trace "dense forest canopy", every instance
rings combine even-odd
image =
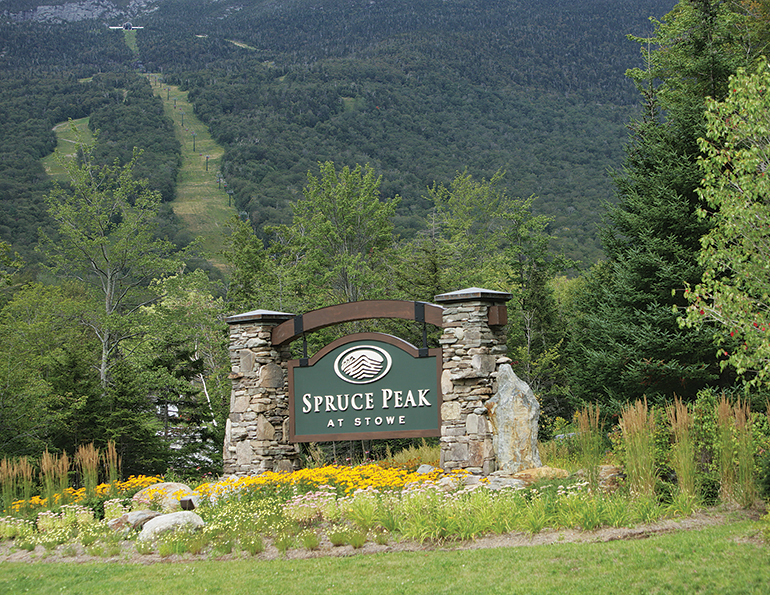
[[[33,2],[5,3],[0,67],[4,73],[49,76],[65,72],[81,79],[95,73],[140,66],[190,90],[197,112],[226,151],[222,169],[240,211],[247,212],[256,231],[267,240],[264,226],[288,223],[291,204],[300,196],[305,174],[319,162],[332,160],[351,166],[369,163],[384,176],[383,193],[403,197],[394,224],[401,237],[414,237],[429,207],[425,191],[435,180],[446,183],[466,167],[476,176],[489,178],[499,169],[507,170],[506,183],[513,196],[536,196],[535,211],[552,216],[558,245],[587,266],[602,254],[596,232],[603,202],[614,198],[608,171],[621,163],[626,123],[636,108],[636,91],[623,72],[641,63],[638,47],[626,39],[626,34],[646,35],[653,29],[648,17],[660,17],[671,8],[671,1],[566,3],[449,1],[435,2],[254,2],[234,4],[218,2],[165,0],[138,14],[122,13],[145,28],[136,34],[139,56],[131,54],[119,33],[105,26],[120,21],[118,5],[95,20],[65,22],[52,15],[47,22],[31,21]],[[28,230],[20,236],[0,235],[19,249],[35,235]],[[36,120],[40,112],[27,110],[24,120]],[[163,197],[174,195],[164,180]],[[50,116],[39,126],[50,127]]]
[[[510,292],[508,357],[542,402],[544,434],[583,403],[597,403],[610,415],[638,396],[662,405],[676,395],[692,401],[705,390],[737,391],[754,379],[752,399],[763,400],[761,374],[727,365],[737,339],[714,321],[680,319],[705,270],[723,270],[724,255],[698,256],[704,233],[718,246],[730,220],[711,216],[699,191],[706,104],[724,101],[732,76],[762,57],[767,37],[766,2],[738,4],[707,0],[492,2],[453,0],[406,3],[393,0],[255,1],[163,0],[145,4],[105,3],[89,18],[79,18],[86,5],[5,0],[0,24],[0,454],[38,454],[44,447],[69,452],[81,443],[115,438],[132,471],[196,465],[216,470],[230,400],[224,314],[262,307],[298,313],[340,301],[383,297],[430,300],[437,294],[471,284]],[[239,214],[225,230],[226,279],[214,282],[195,264],[173,211],[183,161],[176,129],[148,82],[147,72],[181,88],[224,152],[220,169]],[[54,125],[86,115],[97,140],[69,164],[70,184],[54,186],[39,161],[55,147]],[[98,258],[77,246],[102,247],[129,297],[111,309],[93,267]],[[334,331],[327,329],[308,339],[311,350],[325,343]],[[699,297],[708,301],[735,286],[722,284]],[[169,413],[179,411],[177,439],[170,438]],[[107,27],[129,20],[143,29],[128,32]],[[740,320],[748,332],[760,322],[745,315]],[[409,337],[413,330],[392,326],[387,330]],[[751,85],[742,106],[756,104]]]
[[[631,31],[641,36],[652,31],[649,16],[662,16],[671,6],[667,3],[552,2],[545,6],[527,2],[479,2],[466,0],[445,2],[255,3],[234,7],[216,3],[164,2],[154,17],[158,22],[139,38],[144,65],[191,90],[198,113],[210,127],[215,137],[229,148],[223,167],[238,205],[265,239],[264,226],[287,222],[308,170],[329,159],[349,164],[370,163],[384,176],[383,193],[402,196],[396,222],[397,233],[412,238],[428,208],[424,190],[436,180],[446,183],[466,167],[477,176],[491,177],[499,168],[508,171],[507,185],[514,196],[538,196],[534,209],[552,216],[558,244],[574,258],[590,263],[601,255],[596,232],[602,201],[613,199],[608,171],[620,163],[626,123],[635,109],[636,91],[624,74],[629,65],[640,65],[639,49],[624,36]]]

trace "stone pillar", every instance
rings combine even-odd
[[[488,418],[487,402],[496,392],[497,367],[508,362],[505,327],[507,320],[506,302],[513,297],[507,293],[475,288],[435,296],[435,301],[444,307],[443,320],[443,333],[439,342],[443,349],[443,367],[441,386],[443,392],[440,465],[444,470],[463,468],[475,474],[488,475],[496,470],[495,459],[492,443],[492,430]]]
[[[299,449],[288,441],[289,408],[287,370],[286,362],[291,358],[288,345],[276,348],[272,343],[272,330],[276,325],[293,318],[292,314],[262,310],[257,310],[227,318],[230,328],[230,350],[232,390],[231,395],[230,414],[226,424],[226,433],[223,452],[225,474],[247,475],[259,473],[266,470],[277,471],[290,471],[299,467]]]

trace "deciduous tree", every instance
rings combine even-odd
[[[377,176],[371,166],[344,167],[339,171],[333,162],[319,163],[320,173],[319,178],[309,172],[303,196],[295,205],[292,225],[280,227],[277,232],[285,241],[284,257],[293,262],[295,296],[309,309],[326,305],[376,298],[382,296],[388,283],[386,276],[386,263],[394,246],[392,218],[399,200],[398,196],[382,200],[380,194],[381,176]]]
[[[56,187],[46,198],[49,214],[55,223],[56,235],[42,235],[41,247],[56,274],[77,279],[90,289],[96,307],[83,315],[82,323],[90,329],[100,342],[99,375],[103,388],[108,385],[112,365],[118,356],[121,343],[136,336],[137,330],[134,319],[140,307],[156,299],[157,295],[149,286],[150,280],[180,270],[184,265],[169,242],[154,236],[160,197],[158,193],[148,190],[146,183],[135,179],[133,170],[138,154],[125,166],[96,166],[91,159],[91,147],[82,146],[80,161],[63,161],[70,178],[70,188]]]
[[[699,142],[703,155],[699,162],[704,177],[698,192],[705,204],[698,214],[713,224],[709,233],[702,238],[699,261],[704,268],[702,281],[694,285],[687,295],[691,303],[682,324],[699,327],[704,320],[716,321],[720,324],[716,334],[724,364],[733,366],[750,384],[770,385],[770,217],[770,181],[766,173],[770,165],[770,67],[763,59],[753,73],[741,68],[730,80],[729,90],[723,100],[708,99],[706,115],[706,135]]]

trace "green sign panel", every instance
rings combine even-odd
[[[293,360],[289,362],[290,424],[290,441],[299,442],[428,436],[440,436],[440,418],[441,396],[439,382],[442,364],[441,349],[432,349],[423,354],[410,344],[393,336],[376,333],[367,333],[345,337],[327,346],[309,360]]]

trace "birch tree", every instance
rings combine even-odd
[[[69,188],[57,186],[46,198],[49,216],[54,220],[55,233],[41,236],[41,249],[46,256],[53,272],[60,276],[75,278],[88,287],[96,306],[84,312],[81,322],[91,330],[100,343],[99,376],[103,389],[109,384],[111,368],[124,341],[137,336],[136,318],[140,307],[154,301],[158,296],[150,286],[150,281],[181,269],[182,263],[171,243],[155,236],[161,194],[148,189],[146,181],[135,180],[133,173],[139,154],[136,150],[132,160],[126,165],[97,166],[91,159],[91,146],[80,146],[80,159],[63,162],[69,176]]]

